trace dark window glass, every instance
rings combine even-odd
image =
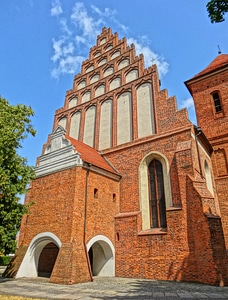
[[[221,100],[220,102],[219,94],[216,92],[212,94],[214,102],[215,110],[217,112],[222,111]]]
[[[94,198],[98,198],[98,189],[94,188]]]
[[[150,209],[151,227],[154,228],[162,227],[165,228],[167,227],[166,218],[166,208],[165,201],[164,186],[164,182],[162,166],[161,162],[155,159],[153,159],[149,165],[149,181]]]

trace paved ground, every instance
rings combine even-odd
[[[12,295],[16,295],[48,299],[78,299],[82,300],[96,299],[115,300],[128,299],[132,300],[139,299],[165,299],[169,300],[184,299],[228,299],[228,287],[217,287],[194,283],[183,283],[163,281],[145,280],[108,277],[95,277],[93,282],[67,286],[65,285],[53,284],[49,283],[47,279],[4,279],[0,277],[0,294]]]

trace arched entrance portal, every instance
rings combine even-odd
[[[61,248],[61,242],[57,236],[52,233],[48,232],[43,232],[45,233],[41,233],[34,237],[29,246],[17,273],[16,278],[23,277],[34,277],[41,276],[50,277],[55,264],[56,259],[60,248]]]
[[[114,262],[115,262],[114,257],[114,248],[111,242],[107,237],[100,235],[99,235],[90,240],[90,241],[87,246],[90,262],[93,277],[94,276],[114,276],[115,274],[114,269],[115,271]]]
[[[56,259],[59,251],[59,249],[55,243],[51,242],[44,247],[40,254],[38,264],[38,276],[41,277],[46,277],[50,278],[51,276],[52,271],[55,264]]]

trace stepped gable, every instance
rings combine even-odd
[[[77,140],[76,140],[69,136],[65,135],[66,139],[69,140],[74,147],[77,152],[80,153],[80,156],[83,161],[93,165],[100,168],[116,174],[118,174],[108,163],[95,149]]]
[[[187,110],[178,110],[175,97],[169,97],[166,90],[160,90],[160,81],[156,64],[145,68],[143,53],[137,56],[134,44],[128,46],[126,38],[119,39],[117,33],[112,34],[111,28],[103,28],[102,33],[98,35],[96,45],[90,48],[88,59],[82,62],[81,71],[79,74],[75,75],[72,88],[66,92],[64,106],[55,112],[53,129],[60,125],[66,130],[67,135],[88,145],[98,150],[102,151],[142,139],[153,135],[168,131],[173,128],[179,128],[188,125],[187,120]]]
[[[132,64],[136,67],[142,70],[144,69],[144,65],[139,67],[139,61],[143,60],[143,55],[140,55],[140,57],[136,56],[135,50],[135,46],[132,44],[131,46],[127,46],[126,38],[119,40],[117,33],[112,34],[111,28],[103,28],[101,34],[97,36],[97,41],[96,46],[90,48],[89,58],[82,62],[81,73],[74,76],[73,88],[66,93],[66,101],[65,106],[67,106],[69,100],[71,100],[75,92],[77,92],[79,97],[85,94],[91,88],[96,88],[102,84],[106,83],[113,77],[122,75],[122,70],[124,67],[126,72],[126,67],[133,67]],[[92,92],[90,100],[102,95],[96,95]],[[118,68],[117,64],[121,64],[122,60],[124,62],[122,66]],[[87,102],[88,98],[84,101]],[[83,101],[80,103],[84,103]]]
[[[68,102],[72,100],[76,95],[77,99],[75,106],[85,102],[79,100],[82,96],[92,88],[97,88],[102,84],[108,85],[106,84],[116,76],[122,77],[122,70],[128,68],[137,67],[141,76],[144,69],[144,63],[142,54],[138,57],[135,52],[135,46],[132,44],[131,46],[127,46],[126,38],[119,40],[117,33],[112,34],[111,28],[103,28],[101,34],[97,38],[97,45],[91,48],[89,54],[89,58],[82,62],[81,73],[74,76],[73,88],[67,91],[66,94],[65,107],[68,107]],[[90,100],[94,99],[101,95],[97,95],[92,92]],[[123,63],[120,68],[116,65]],[[107,93],[108,89],[104,92]],[[84,101],[87,102],[88,98]]]
[[[194,76],[194,78],[198,77],[205,74],[212,72],[217,69],[222,67],[226,65],[228,65],[228,54],[220,54],[203,70]]]

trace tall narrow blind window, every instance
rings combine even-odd
[[[166,206],[165,201],[164,184],[163,171],[161,162],[159,160],[153,159],[149,165],[148,167],[149,183],[149,202],[150,210],[151,228],[158,228],[160,227],[165,228],[167,227],[166,216]]]

